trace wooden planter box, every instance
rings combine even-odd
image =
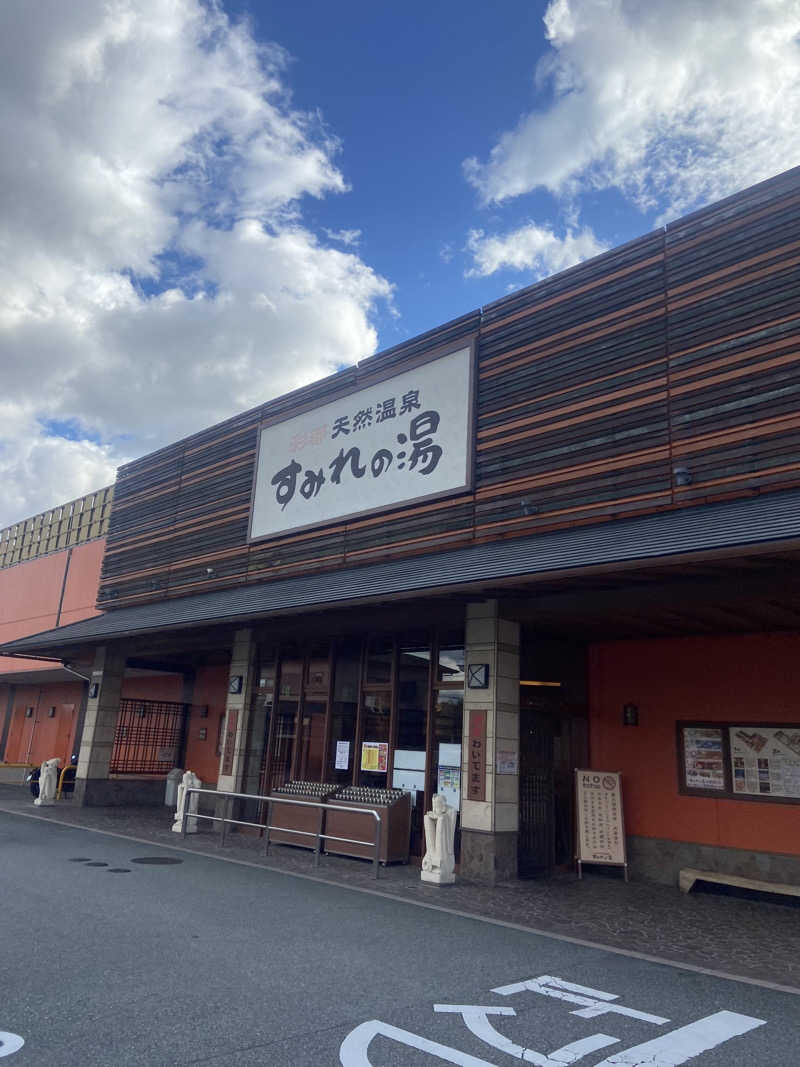
[[[379,859],[382,864],[397,862],[407,863],[409,858],[411,818],[411,794],[403,794],[399,799],[387,805],[371,804],[334,797],[329,801],[335,808],[338,803],[350,807],[377,810],[382,816],[379,850]],[[348,811],[330,810],[326,812],[326,833],[336,836],[370,842],[374,840],[377,827],[374,817],[370,814]],[[325,838],[325,849],[327,853],[372,859],[374,855],[372,846],[351,844]]]
[[[316,848],[316,835],[320,825],[320,814],[323,814],[322,831],[325,829],[325,812],[320,813],[319,809],[288,803],[277,803],[272,806],[270,825],[281,828],[269,832],[269,844],[287,844],[312,849]],[[325,804],[338,787],[332,783],[329,791],[315,795],[295,794],[286,795],[276,791],[271,795],[274,799],[283,801],[294,800]],[[304,831],[315,836],[307,836],[296,831]]]

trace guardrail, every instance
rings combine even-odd
[[[319,865],[323,841],[333,841],[373,848],[373,866],[375,879],[379,877],[382,817],[380,812],[372,808],[298,800],[291,797],[279,797],[219,791],[187,786],[184,796],[181,824],[181,835],[184,840],[187,832],[187,822],[189,818],[206,820],[221,823],[219,847],[224,847],[227,825],[249,826],[264,832],[264,854],[268,856],[270,845],[270,831],[280,831],[314,839],[313,855],[315,867]],[[346,811],[373,816],[375,823],[375,836],[373,841],[364,841],[332,835],[323,831],[324,814],[325,810]],[[299,830],[292,827],[272,825],[272,809],[275,804],[286,804],[314,808],[319,810],[318,826],[316,832]],[[231,818],[232,803],[237,799],[247,801],[258,801],[267,805],[266,823]],[[224,800],[224,815],[213,815],[190,811],[190,795],[205,795]]]

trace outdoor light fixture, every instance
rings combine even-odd
[[[637,705],[631,703],[623,705],[623,717],[622,721],[624,726],[639,726],[639,710]]]
[[[206,574],[210,577],[215,575],[216,573],[215,568],[211,567],[207,567],[206,570]]]
[[[673,477],[677,486],[687,486],[692,484],[692,474],[688,467],[682,466],[676,466],[673,470]]]

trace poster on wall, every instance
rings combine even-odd
[[[472,349],[462,348],[361,390],[288,419],[261,426],[249,539],[258,539],[431,496],[470,488],[471,476]]]
[[[576,786],[577,842],[576,856],[579,877],[582,863],[594,863],[624,866],[626,881],[628,876],[621,787],[621,774],[617,772],[586,770],[575,770]]]
[[[361,765],[361,770],[366,772],[383,773],[387,772],[388,762],[388,742],[362,742]]]
[[[449,806],[458,811],[460,810],[461,782],[461,767],[439,765],[437,775],[437,793],[444,796]]]
[[[686,788],[720,791],[726,791],[725,759],[723,729],[712,727],[684,727],[682,732],[683,740],[683,757]]]
[[[339,740],[336,742],[335,759],[335,770],[347,770],[349,767],[350,751],[350,742]]]
[[[737,794],[800,799],[800,725],[787,725],[779,727],[752,726],[729,726],[729,736],[733,781],[733,792]]]

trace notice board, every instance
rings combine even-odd
[[[580,878],[582,864],[587,863],[623,866],[627,881],[628,874],[620,773],[603,771],[576,769],[576,860]]]

